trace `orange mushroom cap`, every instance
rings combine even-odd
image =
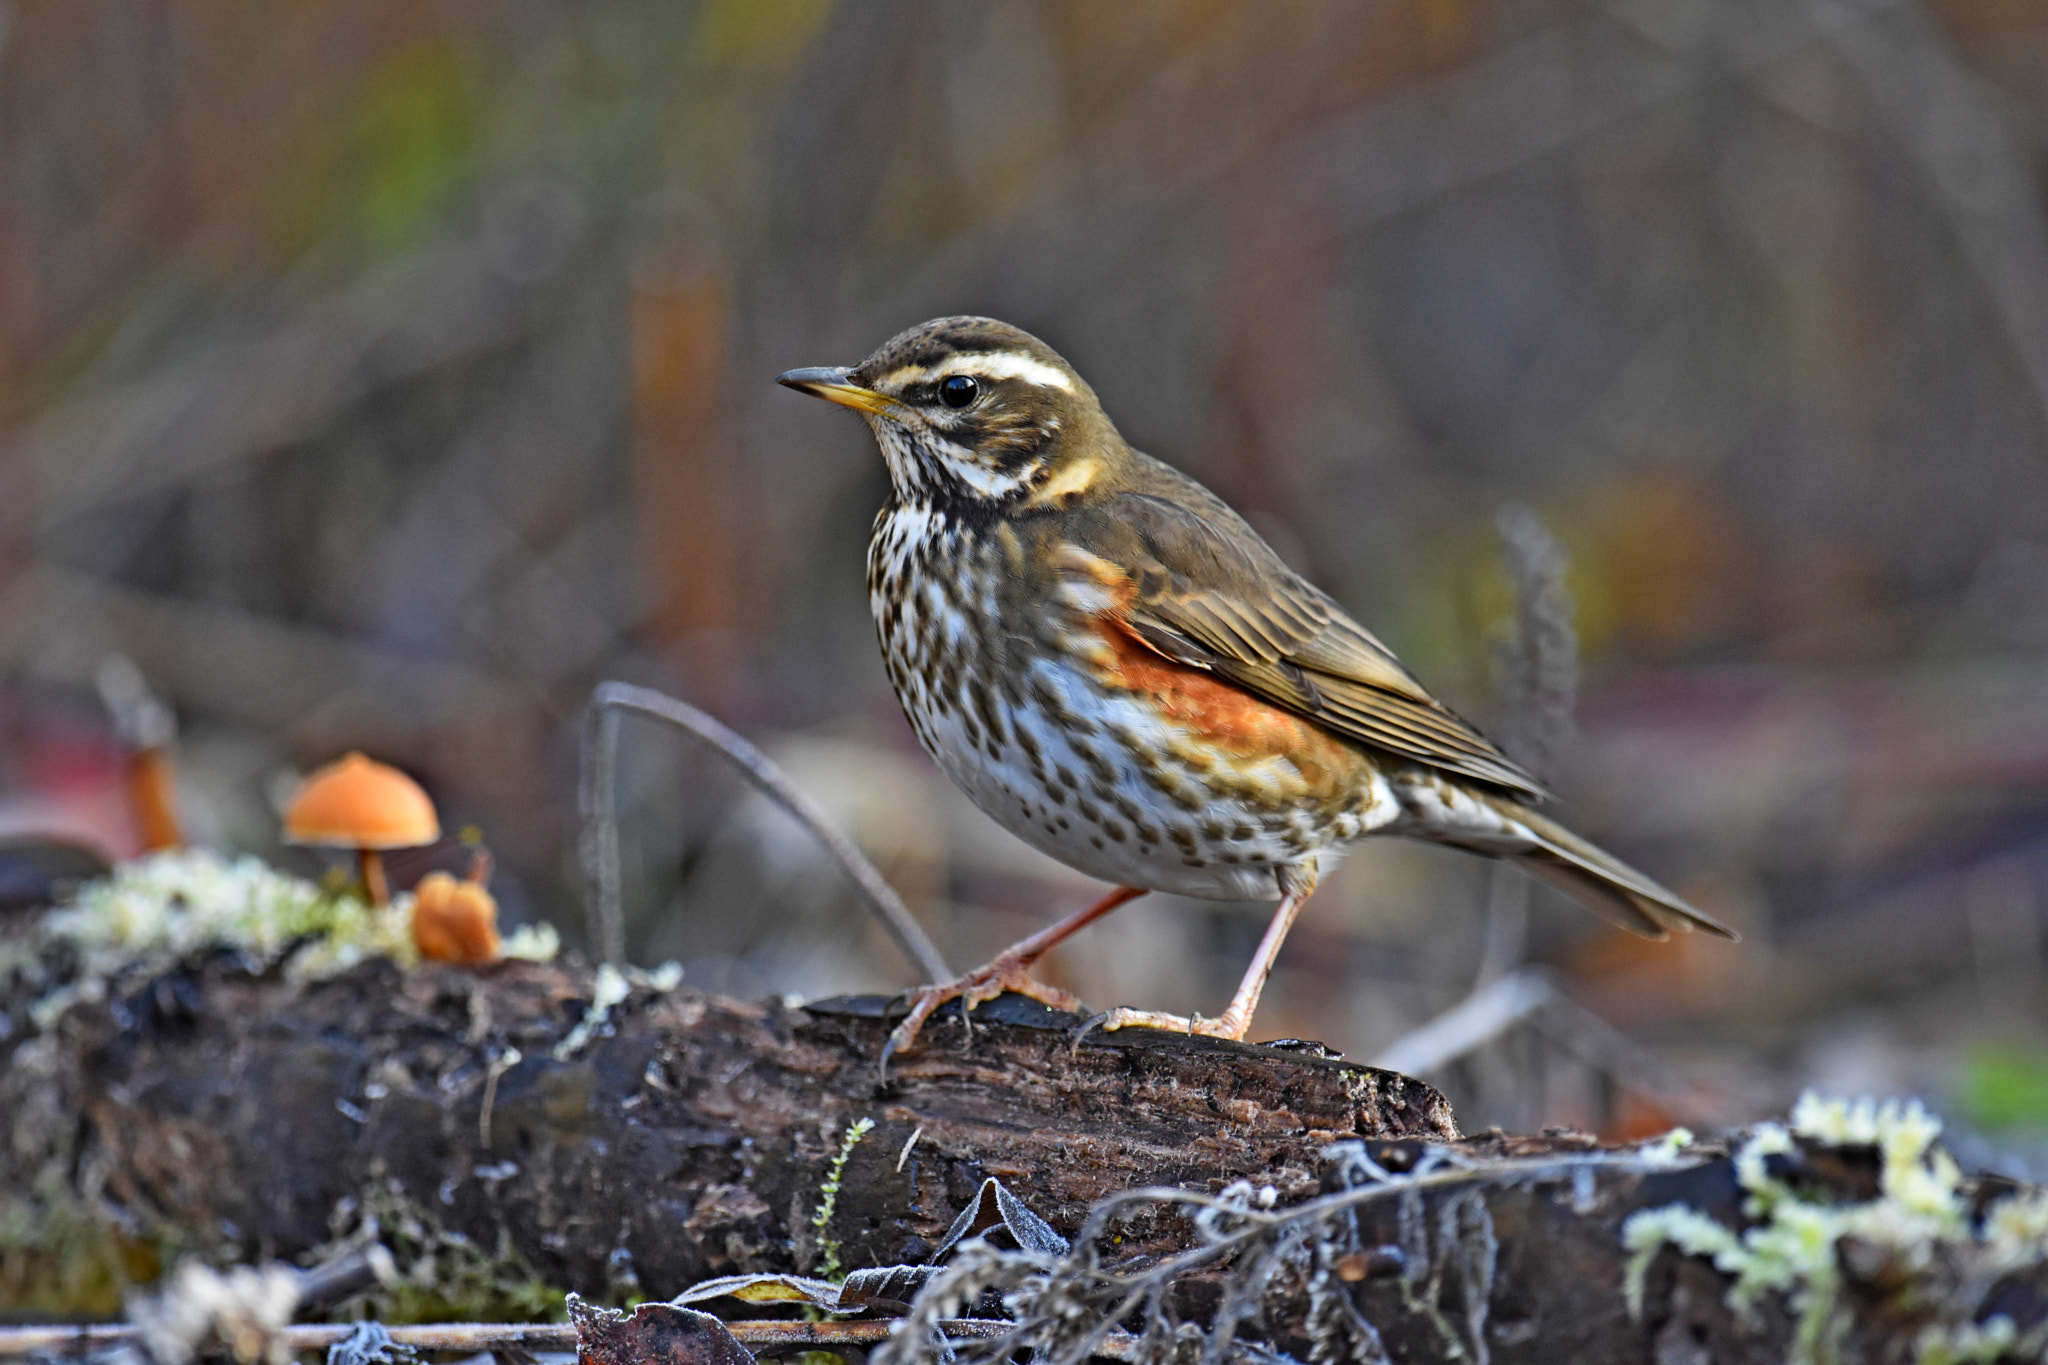
[[[353,752],[309,775],[285,814],[285,832],[289,842],[371,849],[412,847],[432,843],[440,837],[438,817],[430,799],[415,781],[394,767],[371,760],[359,752]]]

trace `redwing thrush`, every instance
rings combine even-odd
[[[1427,693],[1391,652],[1324,593],[1289,569],[1243,519],[1205,486],[1125,444],[1087,383],[1051,348],[1017,328],[982,317],[931,320],[888,341],[857,367],[790,370],[778,382],[857,410],[867,420],[887,462],[892,488],[869,543],[868,590],[888,674],[921,743],[981,808],[1031,845],[1119,888],[956,981],[918,989],[889,1049],[906,1047],[939,1004],[960,997],[968,1009],[1008,989],[1069,1010],[1079,1002],[1027,975],[1030,965],[1058,942],[1149,889],[1224,900],[1279,897],[1279,907],[1234,998],[1220,1017],[1191,1019],[1118,1008],[1102,1026],[1146,1025],[1241,1039],[1286,932],[1322,871],[1365,835],[1407,835],[1510,860],[1624,928],[1659,939],[1673,926],[1735,935],[1673,893],[1532,808],[1546,794],[1533,778]]]

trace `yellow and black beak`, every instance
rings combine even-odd
[[[865,413],[881,414],[897,406],[896,400],[852,380],[850,368],[842,367],[814,367],[791,370],[778,376],[777,382],[786,386]]]

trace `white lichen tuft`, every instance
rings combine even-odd
[[[242,1365],[287,1365],[293,1354],[284,1334],[300,1299],[301,1276],[289,1266],[277,1263],[218,1271],[190,1258],[178,1264],[160,1293],[131,1296],[127,1311],[156,1365],[182,1365],[208,1355],[227,1354]]]
[[[1897,1230],[1919,1237],[1956,1235],[1966,1212],[1959,1196],[1962,1175],[1951,1158],[1935,1146],[1941,1131],[1940,1120],[1916,1101],[1858,1099],[1851,1101],[1825,1099],[1809,1091],[1801,1096],[1790,1117],[1794,1134],[1830,1147],[1875,1146],[1882,1159],[1882,1198],[1877,1202],[1888,1215],[1901,1215],[1913,1225]]]
[[[1914,1365],[2002,1365],[2006,1362],[2048,1360],[2048,1323],[2039,1323],[2022,1333],[2009,1316],[1997,1313],[1980,1322],[1940,1323],[1927,1326],[1914,1337]]]
[[[1712,1258],[1719,1269],[1737,1274],[1746,1253],[1736,1234],[1720,1222],[1702,1212],[1678,1203],[1634,1214],[1624,1223],[1622,1234],[1625,1247],[1632,1253],[1623,1287],[1631,1316],[1640,1317],[1643,1310],[1644,1281],[1650,1260],[1663,1247],[1670,1244],[1686,1255]]]
[[[599,966],[594,982],[592,1001],[574,1028],[557,1043],[552,1054],[556,1061],[566,1061],[577,1055],[599,1031],[608,1024],[611,1010],[630,996],[631,986],[626,976],[611,962]]]
[[[313,933],[337,941],[337,949],[397,949],[404,940],[407,916],[390,907],[380,913],[355,898],[328,894],[317,885],[279,872],[251,856],[231,857],[206,849],[187,849],[154,854],[120,865],[110,877],[83,885],[73,903],[52,912],[45,921],[48,930],[106,958],[128,961],[156,955],[181,956],[216,946],[234,947],[269,962],[294,940]]]
[[[540,962],[550,962],[556,958],[560,949],[560,937],[553,924],[543,921],[519,926],[502,941],[501,953],[504,958]]]
[[[1689,1128],[1677,1127],[1660,1137],[1644,1142],[1637,1150],[1642,1161],[1653,1168],[1675,1168],[1686,1163],[1686,1153],[1695,1141],[1695,1135]]]
[[[72,1005],[103,999],[115,977],[163,973],[201,953],[223,950],[235,952],[261,970],[283,961],[286,974],[299,981],[332,976],[376,956],[410,967],[420,960],[411,932],[413,897],[404,893],[381,907],[274,869],[255,858],[193,848],[156,853],[119,865],[110,876],[83,884],[72,900],[43,916],[32,933],[0,945],[0,974],[15,972],[49,987],[30,1012],[37,1027],[46,1029]],[[554,956],[560,943],[552,925],[519,928],[506,943],[506,956],[546,961]],[[53,971],[52,957],[67,959]]]
[[[0,949],[0,971],[19,970],[34,979],[44,974],[43,959],[52,950],[67,951],[74,959],[63,980],[38,1001],[31,1014],[38,1027],[47,1027],[71,1005],[104,998],[110,981],[123,973],[164,971],[196,954],[217,949],[232,950],[266,968],[290,952],[286,970],[300,979],[331,975],[371,956],[388,956],[408,965],[418,959],[409,932],[410,898],[379,908],[272,869],[253,857],[231,857],[201,848],[156,853],[119,866],[110,876],[84,884],[71,902],[45,915],[34,933]]]
[[[2048,1196],[2036,1191],[2001,1201],[1974,1230],[1960,1170],[1937,1144],[1941,1121],[1914,1100],[1829,1099],[1809,1092],[1795,1105],[1788,1124],[1761,1124],[1734,1154],[1748,1225],[1738,1232],[1690,1207],[1671,1205],[1634,1214],[1622,1227],[1623,1242],[1631,1254],[1625,1287],[1631,1313],[1643,1312],[1644,1278],[1652,1257],[1665,1246],[1708,1259],[1731,1278],[1729,1305],[1750,1320],[1766,1295],[1782,1295],[1797,1317],[1793,1362],[1833,1360],[1848,1319],[1842,1296],[1842,1245],[1852,1240],[1863,1258],[1881,1260],[1891,1275],[1907,1278],[1928,1273],[1945,1253],[1961,1247],[1999,1272],[2048,1259]],[[1819,1203],[1773,1172],[1773,1157],[1794,1156],[1803,1146],[1874,1149],[1879,1161],[1878,1191],[1873,1199]],[[1923,1332],[1919,1360],[1961,1362],[1996,1358],[2000,1330],[1993,1321],[1935,1325]]]
[[[2000,1273],[2048,1260],[2048,1189],[2032,1188],[2014,1194],[1994,1204],[1984,1217],[1981,1237]]]

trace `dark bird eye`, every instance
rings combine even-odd
[[[965,375],[954,375],[946,378],[939,384],[939,396],[946,407],[960,410],[972,403],[979,394],[980,385],[973,377]]]

